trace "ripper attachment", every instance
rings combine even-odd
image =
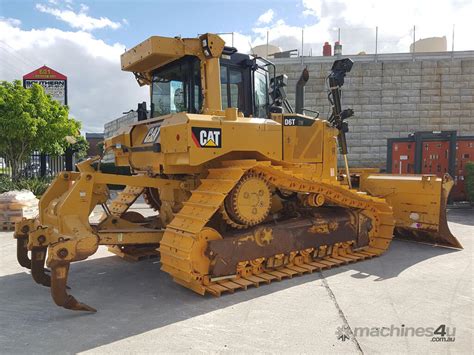
[[[354,62],[348,58],[334,61],[330,75],[327,77],[329,87],[328,98],[332,107],[332,113],[328,120],[332,125],[334,127],[338,129],[338,141],[341,154],[343,155],[348,184],[350,188],[352,188],[350,178],[347,156],[348,151],[346,137],[346,132],[348,132],[348,123],[344,121],[354,114],[353,109],[348,109],[342,110],[341,105],[341,89],[344,84],[344,78],[347,72],[350,72]]]

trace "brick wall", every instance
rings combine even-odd
[[[350,131],[347,135],[350,153],[349,157],[351,166],[373,166],[386,167],[386,138],[406,137],[411,132],[423,130],[457,130],[459,135],[474,135],[474,51],[465,52],[422,54],[413,59],[412,54],[379,55],[376,61],[374,56],[352,57],[355,62],[351,72],[347,74],[343,91],[343,108],[352,107],[356,115],[349,120]],[[305,107],[322,112],[320,117],[327,117],[330,108],[328,103],[325,82],[334,58],[328,57],[308,57],[301,64],[301,58],[283,59],[274,60],[278,73],[285,73],[289,76],[287,92],[290,102],[294,103],[294,90],[303,66],[307,66],[310,73],[310,78],[306,86]]]

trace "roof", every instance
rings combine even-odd
[[[24,81],[25,80],[67,80],[66,76],[44,65],[44,66],[41,67],[23,76]]]

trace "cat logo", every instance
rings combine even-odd
[[[149,129],[142,143],[143,144],[145,144],[154,143],[159,136],[160,134],[160,127],[162,126],[154,126]]]
[[[194,142],[197,147],[206,148],[221,148],[222,138],[221,129],[217,128],[212,128],[192,127],[192,138]]]

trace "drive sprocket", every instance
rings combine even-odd
[[[159,190],[156,188],[148,187],[143,190],[143,197],[146,203],[152,208],[156,211],[160,211],[160,210],[162,203],[160,196]]]
[[[266,180],[261,175],[251,172],[243,176],[225,199],[225,209],[232,222],[248,227],[256,225],[264,221],[267,217],[271,208],[271,199],[272,195],[270,187]]]

